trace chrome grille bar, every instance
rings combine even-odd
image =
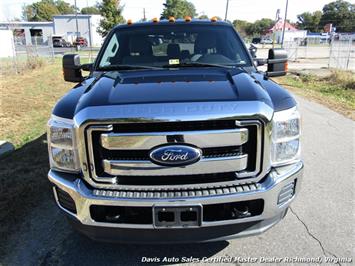
[[[215,147],[232,146],[240,146],[248,141],[248,129],[244,128],[240,128],[238,129],[205,131],[192,131],[170,132],[158,132],[126,133],[107,133],[101,134],[101,146],[107,149],[112,150],[137,149],[150,149],[156,146],[173,142],[181,142],[191,144],[201,148]]]
[[[105,172],[111,175],[140,176],[150,176],[154,175],[158,176],[177,175],[184,175],[209,174],[225,172],[236,172],[244,170],[247,167],[248,155],[244,154],[244,155],[230,157],[216,158],[203,158],[196,163],[181,167],[170,167],[160,166],[149,161],[143,161],[111,160],[103,159],[103,167]]]

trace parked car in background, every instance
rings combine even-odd
[[[64,39],[63,37],[59,36],[56,36],[52,37],[53,48],[54,47],[71,47],[71,44]]]
[[[259,44],[261,42],[261,38],[257,37],[256,37],[252,39],[252,43],[255,44]]]
[[[263,38],[265,39],[261,39],[260,44],[272,44],[273,42],[273,40],[269,38]]]
[[[87,47],[88,44],[86,38],[82,37],[77,37],[73,44],[74,46]]]

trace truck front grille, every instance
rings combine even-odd
[[[90,125],[86,128],[87,149],[90,166],[90,175],[94,182],[103,184],[107,183],[117,185],[117,187],[128,185],[154,186],[200,184],[219,182],[231,182],[257,176],[261,167],[262,125],[258,120],[241,121],[229,120],[215,120],[213,121],[176,122],[148,123],[126,123]],[[168,167],[155,164],[149,158],[150,150],[157,146],[170,143],[175,144],[191,144],[203,150],[201,160],[193,164],[179,167]]]

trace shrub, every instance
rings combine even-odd
[[[334,70],[330,75],[324,78],[324,81],[329,82],[335,85],[337,85],[345,89],[350,89],[355,90],[355,75],[354,73],[350,71],[346,71]]]
[[[26,66],[24,66],[28,69],[32,69],[31,70],[39,68],[43,66],[44,66],[45,62],[43,59],[43,58],[36,56],[28,56],[26,63]]]

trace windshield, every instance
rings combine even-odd
[[[196,25],[177,24],[173,25],[155,25],[151,26],[121,29],[117,29],[111,37],[103,52],[99,61],[99,69],[111,68],[122,65],[129,66],[141,66],[153,67],[180,66],[182,67],[191,65],[196,66],[220,65],[225,66],[251,66],[251,62],[243,45],[232,27],[220,25]]]

